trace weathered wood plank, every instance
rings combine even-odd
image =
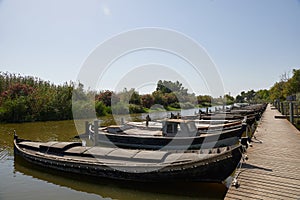
[[[253,179],[249,178],[243,178],[243,183],[245,183],[250,186],[256,185],[260,187],[270,187],[274,189],[275,190],[281,190],[288,191],[290,193],[297,195],[299,195],[300,191],[300,189],[299,188],[295,188],[290,185],[287,185],[279,183],[270,182],[262,180]]]
[[[257,139],[264,142],[260,143],[254,139],[253,146],[252,148],[248,148],[247,152],[249,159],[243,167],[239,175],[238,180],[240,184],[240,188],[230,187],[224,199],[248,199],[252,198],[259,199],[300,199],[300,145],[300,133],[294,126],[284,119],[275,119],[274,116],[280,113],[276,110],[272,109],[269,105],[267,109],[264,113],[255,133]]]

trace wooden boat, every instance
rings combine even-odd
[[[250,125],[250,126],[261,118],[263,112],[265,111],[267,104],[259,104],[255,105],[251,105],[242,107],[233,107],[231,110],[227,111],[220,110],[213,113],[204,113],[197,117],[204,120],[216,120],[220,119],[225,120],[232,120],[245,119],[247,124]]]
[[[205,131],[212,132],[215,130],[227,130],[240,127],[247,122],[242,119],[234,120],[206,120],[200,119],[202,120],[196,119],[188,119],[182,118],[180,119],[176,119],[160,120],[152,121],[146,122],[148,121],[134,122],[128,122],[127,121],[126,126],[138,127],[139,128],[144,128],[147,126],[148,129],[157,130],[161,130],[163,125],[162,123],[165,121],[174,122],[178,121],[179,123],[188,121],[192,121],[194,122],[196,127],[200,132],[205,133]]]
[[[89,132],[85,135],[89,135],[96,145],[100,144],[101,145],[115,146],[123,148],[142,149],[157,150],[192,149],[209,148],[227,146],[233,145],[237,143],[242,134],[245,130],[247,126],[240,126],[230,129],[223,130],[221,129],[216,129],[204,131],[199,131],[194,121],[175,119],[164,120],[160,129],[149,127],[140,127],[124,125],[125,126],[110,126],[98,129],[91,125],[85,130]]]
[[[187,151],[181,152],[137,150],[101,147],[97,146],[89,147],[82,146],[80,142],[37,142],[20,139],[16,134],[14,137],[14,150],[15,156],[20,156],[28,162],[41,167],[75,174],[83,176],[87,176],[142,182],[175,182],[180,181],[221,182],[231,175],[240,161],[242,154],[242,149],[241,145],[237,145],[225,147],[202,150]]]

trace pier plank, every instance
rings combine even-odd
[[[225,197],[226,200],[237,199],[300,199],[300,136],[300,132],[289,122],[285,119],[278,119],[274,117],[280,114],[277,110],[273,109],[272,110],[269,104],[256,130],[255,135],[256,139],[253,139],[252,146],[248,148],[247,152],[249,160],[244,163],[241,170],[237,170],[236,174],[239,173],[238,180],[240,185],[237,189],[233,186],[230,187]]]

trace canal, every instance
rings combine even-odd
[[[9,124],[0,124],[0,200],[16,200],[20,199],[24,200],[57,199],[71,200],[82,199],[126,199],[130,200],[137,199],[215,199],[223,199],[227,189],[225,185],[212,183],[206,184],[200,183],[180,184],[182,183],[167,184],[142,184],[138,183],[113,181],[109,180],[93,179],[55,172],[35,167],[30,165],[19,158],[15,158],[13,154],[13,130],[16,130],[19,137],[32,140],[43,141],[57,140],[58,141],[75,141],[74,136],[79,135],[72,120],[70,121],[44,122]],[[84,121],[81,126],[77,127],[80,133],[84,133]],[[103,118],[103,123],[108,123],[113,119],[107,118]]]

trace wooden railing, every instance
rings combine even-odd
[[[292,102],[284,101],[286,102],[275,102],[274,105],[283,116],[284,116],[293,124],[298,128],[300,127],[300,104],[297,102],[296,101]]]

